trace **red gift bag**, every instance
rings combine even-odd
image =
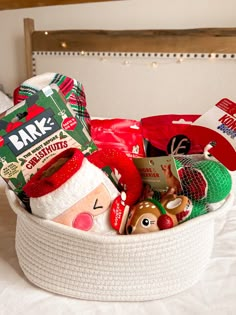
[[[135,120],[125,119],[115,118],[117,119],[91,119],[91,136],[94,142],[98,148],[117,148],[126,153],[128,157],[132,158],[135,157],[144,157],[145,155],[144,143],[141,128],[140,122]]]

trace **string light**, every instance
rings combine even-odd
[[[178,63],[182,63],[184,60],[182,57],[180,58],[178,58],[176,62]]]
[[[66,48],[67,46],[66,42],[62,42],[61,45],[61,47]]]
[[[33,74],[36,75],[36,62],[37,56],[66,56],[73,57],[83,56],[83,58],[89,58],[98,59],[100,62],[105,63],[103,62],[117,63],[127,67],[132,66],[137,66],[148,67],[153,70],[161,66],[169,65],[174,63],[183,64],[181,63],[192,62],[198,60],[207,62],[226,61],[236,61],[236,54],[214,53],[154,53],[132,52],[102,52],[86,51],[82,50],[80,51],[62,51],[64,52],[58,51],[51,52],[43,51],[36,51],[32,53]],[[64,48],[67,48],[67,42],[61,42],[61,46]]]
[[[158,67],[158,63],[156,61],[152,61],[154,62],[151,62],[151,67],[153,68],[157,68]]]
[[[216,55],[214,54],[216,53],[212,53],[209,55],[209,59],[214,60],[215,60]]]
[[[130,64],[131,63],[127,60],[124,60],[122,64],[126,66],[129,66]]]
[[[106,62],[108,60],[104,57],[101,57],[100,60],[102,62]]]

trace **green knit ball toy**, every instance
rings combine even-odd
[[[197,170],[201,171],[205,178],[207,182],[207,192],[205,201],[209,203],[213,203],[221,201],[225,199],[229,194],[232,188],[232,179],[230,174],[226,167],[220,163],[216,161],[210,160],[201,160],[203,161],[196,162],[194,166]]]
[[[175,157],[175,162],[178,173],[181,183],[182,189],[182,193],[186,196],[191,200],[200,200],[205,199],[206,195],[207,186],[207,182],[204,177],[201,171],[195,168],[195,164],[200,160],[198,160],[188,157],[177,157],[176,159]]]
[[[190,207],[189,207],[191,210],[190,214],[186,217],[186,214],[184,217],[184,212],[176,215],[179,224],[185,222],[189,220],[197,217],[208,213],[208,207],[206,202],[204,201],[199,201],[194,200],[190,201]]]
[[[176,169],[178,170],[182,168],[183,166],[183,165],[180,160],[175,158],[174,162],[175,160]]]
[[[192,211],[190,215],[187,219],[188,220],[189,220],[202,215],[208,213],[207,208],[207,204],[205,202],[201,201],[196,201],[192,200],[193,207]]]

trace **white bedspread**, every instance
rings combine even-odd
[[[117,303],[119,302],[95,302],[79,300],[56,295],[42,290],[29,283],[22,272],[18,264],[14,246],[14,242],[16,218],[13,212],[10,208],[4,193],[4,183],[0,178],[0,315],[34,315],[41,314],[46,315],[53,314],[57,315],[64,314],[68,315],[79,314],[83,315],[94,314],[110,314],[114,315],[139,314],[183,315],[188,314],[192,315],[197,314],[206,315],[210,314],[219,315],[232,315],[236,314],[236,199],[232,209],[228,212],[226,221],[216,223],[220,229],[215,238],[215,244],[209,265],[201,280],[196,285],[182,293],[165,299],[147,302]],[[234,173],[234,192],[236,189],[236,177]]]
[[[4,112],[6,110],[10,107],[13,106],[13,102],[5,93],[0,90],[0,113]]]

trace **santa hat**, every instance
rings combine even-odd
[[[52,84],[56,84],[57,85],[67,101],[70,103],[72,109],[78,117],[83,118],[89,122],[90,117],[86,105],[86,98],[83,86],[81,83],[74,79],[61,74],[55,73],[44,73],[33,77],[23,82],[19,87],[14,90],[13,97],[14,104],[18,104],[18,103],[27,99],[34,94],[45,87]]]
[[[52,219],[56,217],[72,206],[91,192],[102,182],[108,190],[113,201],[119,194],[115,186],[106,174],[100,168],[106,166],[117,169],[120,175],[120,183],[123,185],[126,192],[126,204],[133,204],[140,196],[142,186],[140,175],[132,161],[123,152],[113,149],[105,149],[101,151],[97,151],[86,158],[78,148],[69,148],[53,158],[40,169],[28,182],[23,189],[30,199],[30,205],[32,213],[40,217],[47,219]],[[55,171],[52,169],[56,167]],[[62,163],[58,165],[62,161]]]

